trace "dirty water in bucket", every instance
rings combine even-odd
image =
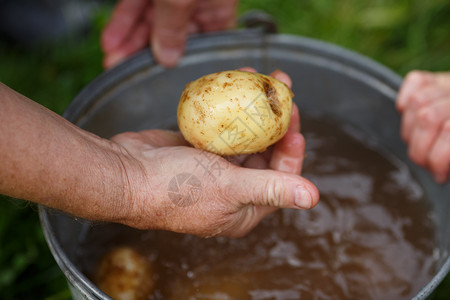
[[[78,262],[82,270],[95,282],[98,263],[106,252],[120,246],[129,246],[144,256],[151,266],[152,292],[139,299],[367,299],[411,299],[433,276],[435,263],[433,256],[435,242],[434,225],[420,185],[411,176],[407,167],[385,151],[380,149],[363,134],[354,128],[323,118],[302,115],[302,130],[306,138],[307,147],[303,175],[316,183],[321,193],[320,204],[310,211],[280,210],[266,218],[249,235],[239,239],[216,238],[204,239],[192,236],[160,231],[138,231],[119,225],[109,224],[92,226],[79,245]]]

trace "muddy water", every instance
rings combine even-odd
[[[343,127],[333,122],[303,117],[302,124],[307,142],[307,156],[304,166],[304,175],[318,185],[321,195],[321,203],[311,211],[281,210],[268,217],[253,231],[243,239],[230,239],[222,238],[206,239],[166,232],[136,231],[117,225],[98,225],[91,228],[80,246],[80,263],[87,275],[92,277],[98,260],[107,250],[120,245],[128,245],[136,249],[150,261],[156,271],[152,279],[156,281],[156,288],[147,299],[390,299],[410,299],[431,279],[433,270],[434,227],[420,186],[410,175],[407,168],[391,156],[371,145],[362,134],[351,128]]]

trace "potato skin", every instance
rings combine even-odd
[[[261,152],[284,136],[288,128],[292,110],[292,92],[285,84],[272,77],[256,73],[236,71],[225,71],[207,75],[187,84],[181,96],[177,113],[178,125],[185,139],[194,146],[221,155],[237,155]]]

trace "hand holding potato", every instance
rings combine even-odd
[[[161,229],[204,236],[213,236],[218,235],[236,237],[244,235],[259,223],[261,219],[278,208],[310,209],[317,204],[319,196],[317,189],[311,182],[299,176],[304,156],[304,139],[300,132],[298,109],[294,106],[288,130],[282,139],[266,152],[256,154],[234,157],[234,164],[219,156],[208,152],[190,147],[180,133],[160,130],[148,130],[137,133],[123,133],[112,138],[130,157],[124,164],[130,187],[132,209],[127,213],[128,217],[120,222],[138,228],[146,228]],[[285,73],[278,71],[271,75],[289,84],[290,80]],[[177,198],[186,202],[178,202]]]
[[[397,107],[402,114],[402,124],[401,133],[403,138],[409,145],[409,156],[416,163],[428,169],[434,174],[436,181],[443,183],[448,179],[450,171],[450,73],[434,73],[414,71],[408,74],[399,93],[397,103]]]

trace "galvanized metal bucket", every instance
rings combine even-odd
[[[294,83],[295,100],[302,111],[324,114],[354,125],[362,129],[409,166],[413,174],[422,184],[436,221],[437,229],[437,246],[439,255],[435,276],[413,299],[426,299],[450,270],[450,185],[437,185],[427,172],[413,164],[406,156],[406,147],[399,137],[400,117],[393,106],[402,79],[386,68],[360,55],[333,45],[302,37],[266,33],[258,28],[210,35],[203,35],[191,39],[188,44],[186,54],[177,68],[167,70],[155,63],[150,51],[146,50],[131,58],[124,63],[98,77],[77,96],[63,116],[80,127],[106,138],[121,132],[157,128],[168,128],[176,124],[176,109],[180,95],[186,83],[208,73],[247,66],[251,66],[264,74],[280,68],[290,74]],[[40,213],[43,229],[53,255],[67,278],[75,299],[110,299],[80,271],[75,262],[77,244],[89,228],[90,221],[77,219],[40,206]]]

